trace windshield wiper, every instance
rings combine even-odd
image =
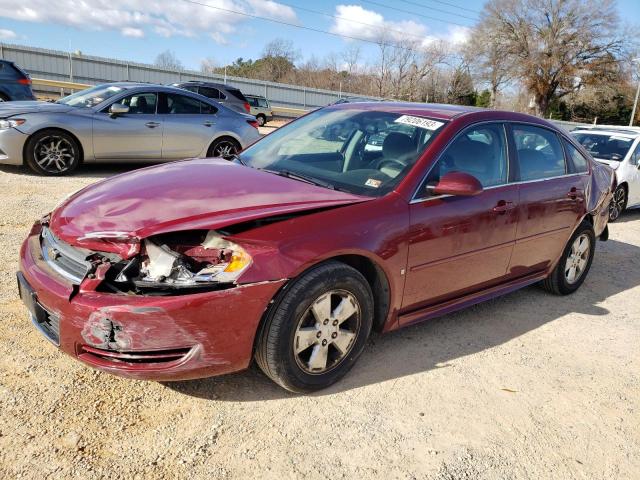
[[[234,153],[235,154],[229,154],[222,157],[227,160],[231,160],[238,161],[241,165],[245,166],[249,166],[239,155]]]
[[[293,172],[289,170],[270,170],[264,169],[264,171],[288,178],[296,180],[301,181],[314,185],[334,190],[338,190],[337,187],[330,183],[322,181],[318,179],[297,173]]]

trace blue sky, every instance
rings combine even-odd
[[[374,47],[369,44],[253,18],[258,16],[355,37],[371,38],[382,25],[396,39],[443,38],[459,42],[465,36],[465,27],[472,26],[484,4],[484,0],[383,0],[369,1],[291,0],[280,2],[269,0],[84,0],[0,0],[0,41],[63,50],[81,51],[86,54],[150,63],[164,50],[172,50],[187,68],[198,69],[203,58],[212,58],[220,66],[239,57],[256,59],[269,39],[278,38],[290,39],[306,59],[314,56],[322,58],[329,53],[342,51],[354,44],[361,45],[364,56],[370,55]],[[640,0],[618,0],[622,19],[640,19]],[[332,18],[307,11],[312,10],[339,18]],[[235,14],[230,11],[241,12],[251,16]],[[203,4],[219,7],[210,9]]]

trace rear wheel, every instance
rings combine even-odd
[[[286,389],[295,392],[308,392],[328,387],[344,376],[354,364],[363,350],[372,327],[373,309],[373,297],[366,279],[355,269],[339,262],[328,262],[311,270],[292,283],[271,310],[260,332],[256,349],[256,361],[267,376]]]
[[[69,134],[63,131],[57,130],[43,130],[33,135],[28,141],[26,145],[25,158],[27,165],[36,173],[41,175],[56,176],[67,175],[77,168],[80,162],[80,149],[78,144],[74,138]]]
[[[627,203],[627,193],[626,189],[622,184],[615,189],[609,208],[609,221],[612,222],[616,221],[619,217],[621,213],[625,210]]]
[[[573,293],[581,286],[585,279],[591,266],[595,250],[595,243],[596,239],[592,226],[587,223],[582,223],[578,228],[569,241],[558,264],[548,278],[542,282],[542,286],[549,292],[560,295],[565,295]]]
[[[220,157],[225,158],[235,154],[239,153],[242,149],[241,145],[234,139],[229,137],[224,137],[215,140],[211,145],[208,150],[207,157]]]
[[[0,102],[4,102],[9,101],[9,98],[5,95],[1,93],[0,94]]]

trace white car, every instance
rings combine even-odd
[[[608,165],[615,170],[618,186],[611,201],[609,214],[611,222],[615,221],[626,208],[640,207],[640,128],[633,127],[601,126],[599,127],[581,127],[571,132],[572,136],[578,140],[597,161]]]

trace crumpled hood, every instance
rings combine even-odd
[[[217,229],[228,225],[270,216],[326,207],[331,207],[366,201],[371,198],[336,191],[289,179],[220,159],[195,159],[145,168],[113,177],[89,186],[73,195],[54,210],[48,224],[53,233],[68,243],[99,251],[110,251],[126,256],[132,244],[151,235],[173,231],[196,229]]]
[[[75,108],[65,105],[41,101],[13,101],[11,102],[4,102],[0,103],[0,118],[5,118],[16,115],[21,115],[25,114],[46,112],[51,113],[63,113]]]

